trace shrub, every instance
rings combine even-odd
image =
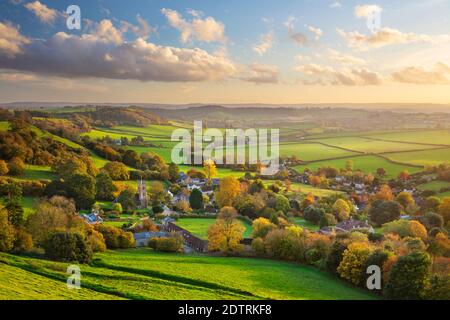
[[[294,232],[290,232],[289,230],[285,229],[274,229],[268,233],[264,241],[267,254],[270,257],[293,261],[304,261],[304,253],[305,251],[304,240],[302,236]]]
[[[265,256],[266,252],[265,251],[265,246],[264,241],[262,238],[258,237],[258,238],[253,239],[252,244],[251,244],[253,252],[258,256]]]
[[[356,242],[350,244],[344,252],[342,261],[337,269],[337,271],[341,277],[347,280],[356,285],[361,285],[361,275],[366,262],[370,254],[370,250],[369,246],[365,243],[360,242]]]
[[[51,235],[44,245],[45,253],[49,258],[54,260],[67,262],[90,263],[92,259],[92,250],[88,244],[85,240],[81,235],[77,233],[62,232],[58,232]]]
[[[111,226],[99,225],[95,225],[95,229],[103,235],[107,249],[111,249],[130,248],[135,246],[135,241],[132,232],[125,232],[124,230]]]
[[[150,247],[154,249],[155,250],[165,252],[183,252],[183,237],[180,235],[176,233],[171,233],[169,237],[153,238],[149,240],[148,245]]]
[[[322,228],[322,227],[336,225],[337,223],[337,221],[334,215],[327,213],[325,213],[321,218],[319,223],[319,227]]]
[[[424,297],[429,300],[450,300],[450,276],[446,275],[432,275],[429,280],[429,285],[424,293]]]
[[[430,272],[431,260],[428,254],[419,251],[415,251],[407,255],[399,257],[392,269],[389,276],[389,280],[385,287],[384,293],[387,299],[410,299],[415,300],[423,298],[428,276]]]
[[[254,220],[252,226],[252,237],[255,238],[263,238],[272,230],[277,228],[278,227],[267,219],[262,217]]]

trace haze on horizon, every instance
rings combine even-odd
[[[450,103],[450,0],[394,2],[385,0],[372,2],[323,0],[315,1],[214,1],[143,1],[128,3],[119,0],[101,1],[41,1],[7,0],[0,3],[0,102],[25,101],[70,101],[82,103],[159,103],[178,104],[201,103],[242,104],[249,103],[278,104],[329,103]],[[72,3],[81,7],[82,30],[67,30],[65,10]],[[378,12],[382,20],[378,28],[370,30],[366,24],[371,12]]]

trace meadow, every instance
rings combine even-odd
[[[262,259],[223,257],[215,257],[195,254],[191,255],[158,253],[148,248],[109,251],[96,255],[92,266],[81,265],[81,291],[67,290],[66,285],[66,269],[69,264],[26,257],[21,257],[0,253],[0,267],[0,299],[15,297],[17,299],[122,299],[192,299],[196,300],[215,299],[320,299],[332,300],[347,299],[378,299],[369,293],[348,284],[330,275],[312,267],[291,263]],[[20,278],[15,281],[8,281],[16,276]]]
[[[215,218],[181,218],[176,221],[177,225],[187,230],[196,236],[203,239],[208,239],[208,230],[211,225],[215,223]],[[252,227],[247,221],[241,220],[240,221],[245,228],[243,236],[245,238],[250,238],[252,231]]]
[[[361,156],[342,159],[332,160],[319,161],[310,163],[303,165],[296,166],[293,168],[299,172],[303,172],[304,168],[308,168],[312,170],[316,170],[321,167],[331,166],[340,169],[344,169],[348,160],[352,161],[354,170],[360,170],[365,173],[375,173],[378,168],[384,168],[386,172],[386,178],[393,178],[398,176],[398,174],[404,170],[408,170],[409,173],[413,173],[421,171],[422,169],[415,167],[393,163],[383,158],[373,155],[369,155],[365,156]]]
[[[421,151],[412,152],[396,153],[386,155],[391,159],[397,161],[405,162],[417,165],[421,165],[425,166],[429,165],[433,166],[434,165],[438,165],[442,163],[450,161],[450,149],[440,149]]]

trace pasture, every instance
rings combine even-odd
[[[203,239],[208,239],[208,230],[211,225],[215,223],[216,219],[214,218],[181,218],[176,221],[177,225],[187,230],[196,236]],[[244,238],[251,238],[252,227],[247,221],[241,220],[240,221],[245,228],[244,234]]]
[[[417,165],[421,165],[425,166],[429,165],[431,166],[435,166],[445,162],[450,162],[450,148],[448,149],[440,149],[421,151],[412,152],[396,153],[386,155],[391,159],[398,161],[405,162]]]
[[[354,170],[360,170],[365,173],[375,173],[378,168],[384,168],[386,171],[386,178],[393,178],[398,176],[398,174],[404,170],[408,170],[409,173],[414,173],[422,170],[419,168],[410,166],[402,165],[390,162],[380,157],[373,155],[368,155],[366,156],[361,156],[335,160],[329,160],[313,162],[305,165],[296,166],[293,168],[299,172],[303,172],[305,168],[316,170],[321,167],[331,166],[336,168],[341,169],[345,168],[346,163],[349,159],[353,162],[353,166]],[[391,158],[391,155],[388,156]]]

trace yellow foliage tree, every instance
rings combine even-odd
[[[391,188],[386,184],[385,184],[381,186],[379,191],[376,193],[375,198],[377,200],[392,201],[394,197]]]
[[[241,187],[239,182],[234,176],[228,176],[223,178],[220,182],[219,191],[215,194],[216,201],[220,207],[228,206],[232,206],[235,199],[241,192]]]
[[[439,204],[438,210],[438,212],[443,218],[446,225],[450,220],[450,197],[446,197],[446,199],[445,197],[440,205]]]
[[[215,164],[213,160],[212,159],[208,159],[204,161],[203,166],[203,170],[206,176],[209,183],[211,182],[211,179],[217,175],[217,169]]]
[[[350,207],[348,203],[348,202],[343,199],[337,199],[333,206],[333,211],[338,220],[342,221],[347,220],[350,218]]]
[[[240,242],[243,238],[243,234],[245,229],[241,222],[236,219],[237,214],[235,209],[231,207],[223,207],[216,221],[208,230],[208,249],[211,251],[220,251],[226,253],[236,252],[242,250],[242,246]]]
[[[356,242],[350,244],[346,250],[344,251],[343,258],[337,269],[337,271],[341,277],[347,280],[356,285],[359,285],[361,281],[361,273],[362,275],[364,265],[371,252],[370,246],[366,243],[360,242]]]

